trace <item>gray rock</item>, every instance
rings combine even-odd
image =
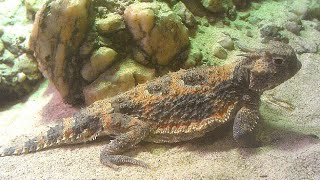
[[[176,13],[180,16],[184,24],[185,22],[186,26],[191,27],[197,26],[196,25],[197,22],[194,16],[190,10],[186,7],[184,3],[180,1],[179,3],[178,1],[178,3],[174,5],[173,10]]]
[[[212,12],[221,12],[225,11],[224,6],[223,8],[223,4],[221,0],[201,0],[202,5],[207,9]]]
[[[316,30],[320,32],[320,22],[317,22],[317,25],[315,27]]]
[[[3,27],[0,25],[0,37],[3,35],[4,31]]]
[[[0,40],[0,57],[2,55],[5,49],[4,45],[1,39]]]
[[[302,30],[302,26],[297,24],[296,22],[288,22],[285,24],[285,28],[289,31],[297,35],[300,35],[300,31]]]
[[[217,42],[222,46],[222,47],[228,50],[234,50],[234,43],[232,39],[228,36],[225,36],[224,38]]]
[[[300,37],[299,37],[295,39],[290,42],[291,45],[295,50],[298,54],[307,53],[316,53],[318,50],[317,44],[315,42],[311,41],[307,41],[304,39]]]
[[[271,37],[276,37],[280,36],[279,32],[281,29],[281,28],[273,24],[267,24],[263,26],[260,30],[260,34],[262,38]]]
[[[227,52],[224,48],[220,46],[217,46],[213,48],[213,52],[214,56],[215,56],[220,59],[226,59],[227,57]]]

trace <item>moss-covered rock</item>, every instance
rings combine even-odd
[[[156,2],[154,3],[138,3],[130,5],[124,12],[124,18],[134,38],[140,46],[149,56],[153,56],[157,64],[161,65],[165,65],[169,64],[178,53],[186,47],[189,43],[189,39],[188,30],[182,22],[180,17],[171,10],[165,3],[160,3]]]
[[[111,97],[120,93],[128,90],[132,88],[138,84],[144,83],[149,80],[153,79],[155,76],[155,70],[153,69],[147,68],[130,59],[126,59],[121,63],[115,65],[106,72],[102,74],[99,78],[89,85],[84,88],[84,92],[85,100],[86,104],[90,104],[96,101],[107,97]]]
[[[89,62],[84,65],[81,71],[81,74],[84,79],[90,82],[91,82],[96,79],[99,75],[105,71],[107,67],[111,65],[115,60],[116,58],[117,52],[110,48],[105,47],[101,47],[96,51],[95,51],[91,57]]]

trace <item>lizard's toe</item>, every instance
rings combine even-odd
[[[137,160],[133,158],[127,156],[121,155],[102,155],[101,153],[100,158],[100,160],[102,164],[116,170],[120,168],[119,167],[118,165],[125,164],[127,164],[139,166],[146,168],[149,168],[149,165],[143,162],[144,161]]]

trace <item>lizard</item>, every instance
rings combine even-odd
[[[254,146],[257,141],[255,136],[257,124],[261,121],[259,110],[260,98],[263,92],[277,86],[294,76],[301,69],[301,64],[291,46],[281,42],[272,41],[261,49],[241,55],[243,60],[218,67],[210,66],[202,66],[170,73],[143,84],[139,84],[133,89],[110,98],[99,100],[75,113],[72,117],[64,118],[61,122],[52,127],[44,134],[30,139],[21,146],[5,148],[0,152],[0,156],[20,155],[66,144],[81,143],[94,140],[101,136],[110,136],[114,138],[102,148],[100,155],[100,161],[103,165],[113,168],[118,168],[122,163],[147,167],[147,163],[122,154],[142,141],[158,143],[172,143],[186,141],[203,136],[226,122],[233,122],[233,138],[238,142],[247,146]]]

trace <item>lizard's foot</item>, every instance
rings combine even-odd
[[[110,141],[110,143],[105,146],[101,152],[100,159],[101,163],[114,169],[118,169],[118,165],[125,164],[138,165],[136,166],[148,167],[148,165],[143,162],[127,156],[121,155],[125,151],[133,147],[137,144],[147,136],[149,132],[149,125],[146,123],[136,118],[131,117],[123,114],[117,113],[113,113],[115,114],[111,114],[111,125],[108,131],[116,134],[115,139]]]
[[[127,164],[139,166],[146,168],[149,168],[148,164],[145,163],[139,160],[137,160],[133,158],[127,156],[121,155],[105,155],[102,153],[101,152],[100,158],[100,162],[104,165],[109,167],[113,169],[119,169],[119,166],[117,165],[126,164]]]
[[[245,107],[242,107],[238,112],[235,118],[233,128],[233,136],[234,138],[238,143],[241,147],[248,147],[255,148],[260,146],[260,142],[256,140],[256,136],[255,135],[256,131],[256,127],[258,123],[259,119],[259,112],[257,109]]]

